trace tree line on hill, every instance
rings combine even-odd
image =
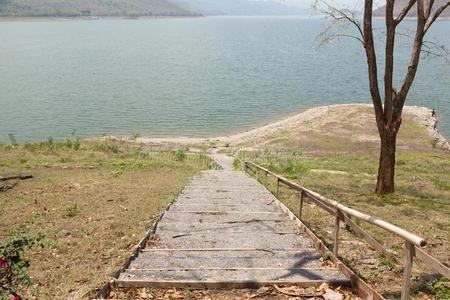
[[[59,1],[47,0],[0,0],[0,16],[19,17],[77,17],[100,16],[129,16],[133,17],[142,16],[194,16],[199,15],[173,3],[169,0],[70,0],[63,0]]]
[[[277,0],[267,0],[263,1],[247,0],[136,0],[0,0],[0,16],[21,17],[77,17],[100,16],[185,16],[212,15],[304,15],[310,13],[308,4],[292,0],[284,0],[281,2]]]

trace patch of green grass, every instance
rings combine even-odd
[[[236,159],[234,159],[233,164],[234,171],[235,170],[237,171],[242,170],[242,164],[240,160]]]
[[[117,177],[123,174],[124,170],[125,169],[122,168],[118,169],[113,172],[112,173],[113,176],[116,177]]]
[[[429,283],[428,282],[427,288],[435,295],[437,299],[450,299],[450,289],[448,285],[448,279],[447,279],[443,277],[440,279],[436,279]]]
[[[406,123],[401,126],[405,129],[410,129],[425,130],[426,128],[426,126],[418,124],[410,123]]]

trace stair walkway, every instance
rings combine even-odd
[[[148,287],[233,288],[252,288],[270,284],[295,284],[303,286],[317,286],[323,283],[346,285],[351,283],[336,269],[322,266],[321,253],[313,249],[307,235],[299,231],[297,227],[273,200],[273,195],[255,180],[243,172],[233,171],[232,164],[233,159],[225,156],[215,155],[216,161],[224,167],[221,171],[212,170],[204,171],[198,176],[193,178],[162,218],[159,223],[155,234],[147,241],[147,245],[121,274],[116,282],[121,287]]]

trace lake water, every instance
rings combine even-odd
[[[340,103],[370,102],[364,52],[357,42],[346,40],[315,51],[315,37],[324,27],[324,20],[298,17],[206,17],[208,18],[176,19],[38,21],[32,22],[0,22],[0,141],[9,142],[8,133],[13,133],[19,142],[40,140],[52,135],[56,139],[68,138],[75,129],[79,137],[138,133],[148,136],[204,136],[228,134],[250,128],[300,111],[311,106]],[[407,100],[407,105],[419,105],[436,109],[440,118],[439,125],[445,135],[450,137],[450,68],[440,59],[421,60],[417,77]],[[428,35],[450,47],[450,21],[439,21]],[[398,48],[399,60],[396,77],[397,82],[401,81],[408,62],[409,49],[405,41]],[[375,22],[382,31],[383,20]]]

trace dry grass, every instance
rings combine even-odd
[[[398,151],[396,169],[396,195],[380,197],[374,194],[378,164],[378,140],[372,113],[367,110],[348,112],[341,110],[331,112],[333,122],[326,118],[313,122],[306,127],[287,130],[267,138],[268,142],[266,146],[241,152],[241,157],[254,161],[321,194],[351,207],[395,224],[427,239],[429,243],[426,252],[448,265],[450,261],[449,251],[450,225],[450,151],[434,147],[428,134],[423,126],[417,124],[413,117],[406,115],[398,137]],[[398,296],[401,283],[403,255],[403,245],[401,240],[376,227],[361,222],[361,226],[394,252],[399,259],[398,264],[372,251],[364,241],[359,240],[348,230],[342,230],[341,258],[379,291],[388,297],[394,298]],[[334,218],[307,200],[303,219],[328,246],[332,244]],[[294,213],[298,211],[299,195],[283,187],[280,198]],[[414,298],[421,299],[430,296],[423,281],[415,281]],[[416,259],[414,267],[414,276],[418,276],[420,270],[432,271]],[[277,189],[273,178],[268,188],[273,192]]]
[[[108,142],[103,144],[81,144],[79,151],[62,143],[12,147],[8,145],[0,145],[0,175],[27,173],[33,174],[33,179],[21,181],[14,189],[0,193],[0,242],[4,241],[13,234],[13,230],[38,214],[35,223],[31,225],[30,232],[45,232],[53,242],[53,247],[32,249],[25,254],[32,259],[29,275],[35,280],[35,286],[40,289],[38,294],[33,295],[28,291],[20,291],[25,298],[48,299],[58,299],[77,298],[90,293],[103,284],[107,279],[123,262],[151,225],[154,219],[185,184],[193,174],[207,167],[208,160],[201,154],[185,154],[181,152],[165,151],[154,152],[150,149],[140,149],[127,143]]]

